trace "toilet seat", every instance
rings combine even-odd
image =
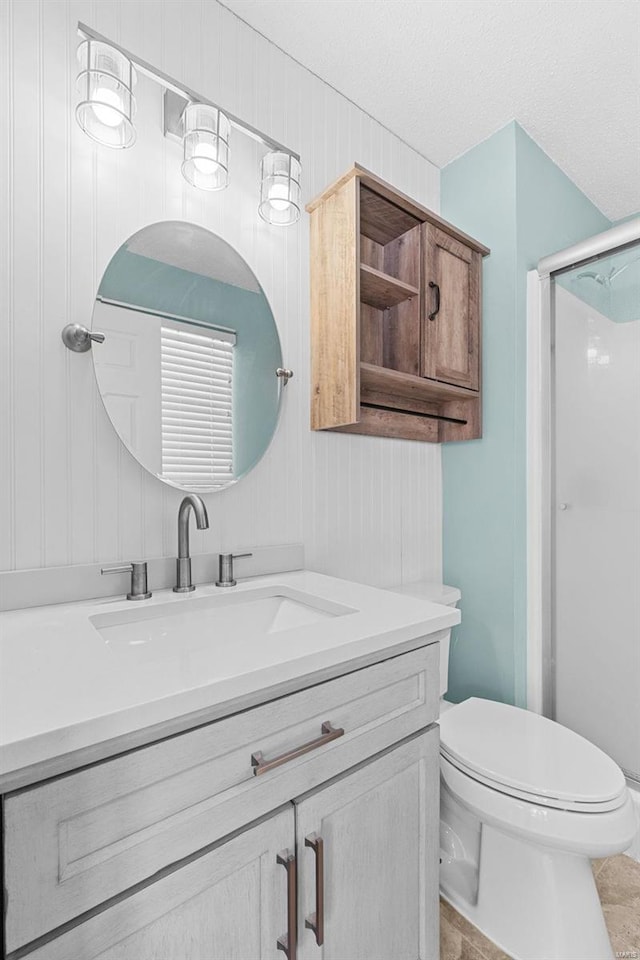
[[[624,791],[618,796],[608,801],[592,803],[581,801],[562,800],[516,789],[478,773],[449,755],[441,747],[441,754],[448,762],[463,774],[476,782],[508,796],[552,809],[585,813],[601,813],[616,810],[625,804],[626,796]]]
[[[471,698],[447,711],[440,719],[442,756],[464,774],[496,791],[536,804],[556,809],[588,813],[601,813],[621,807],[626,799],[626,785],[621,769],[604,752],[574,732],[544,717],[514,706],[477,698]]]

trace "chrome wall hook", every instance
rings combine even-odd
[[[289,369],[280,367],[276,369],[276,376],[282,379],[283,383],[283,386],[286,386],[289,380],[294,376],[294,372]]]
[[[83,325],[75,323],[69,323],[63,329],[61,335],[63,342],[68,349],[74,352],[86,352],[91,349],[92,342],[101,343],[105,342],[105,334],[91,331]]]

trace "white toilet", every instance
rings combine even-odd
[[[610,960],[613,956],[589,860],[620,853],[629,847],[636,829],[635,812],[622,772],[615,762],[593,744],[563,726],[527,710],[479,698],[471,698],[455,706],[441,700],[441,894],[515,960]],[[456,605],[461,593],[454,588],[424,583],[397,588],[399,592],[449,605]],[[441,698],[448,686],[449,634],[441,643]]]

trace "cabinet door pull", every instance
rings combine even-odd
[[[321,725],[321,736],[315,739],[290,750],[270,760],[266,760],[261,751],[252,754],[251,759],[254,775],[258,776],[299,757],[324,745],[344,735],[344,728],[334,728],[328,720]]]
[[[297,934],[297,879],[296,858],[294,854],[285,849],[276,858],[278,864],[284,866],[287,873],[287,933],[277,940],[277,949],[283,951],[289,960],[296,960]]]
[[[315,855],[315,871],[316,905],[315,912],[305,919],[305,927],[313,931],[318,946],[322,946],[324,941],[324,846],[322,837],[314,833],[305,838],[305,845],[313,850]]]
[[[429,284],[429,288],[435,290],[435,303],[434,310],[428,314],[428,318],[430,321],[434,321],[440,309],[440,288],[438,284],[430,280]]]

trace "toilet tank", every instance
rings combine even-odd
[[[405,584],[390,588],[394,592],[448,606],[456,607],[461,598],[461,593],[458,588],[435,582],[425,581],[418,581],[413,583]],[[451,630],[446,630],[446,635],[440,642],[440,697],[444,696],[448,688],[449,656],[450,648]]]

